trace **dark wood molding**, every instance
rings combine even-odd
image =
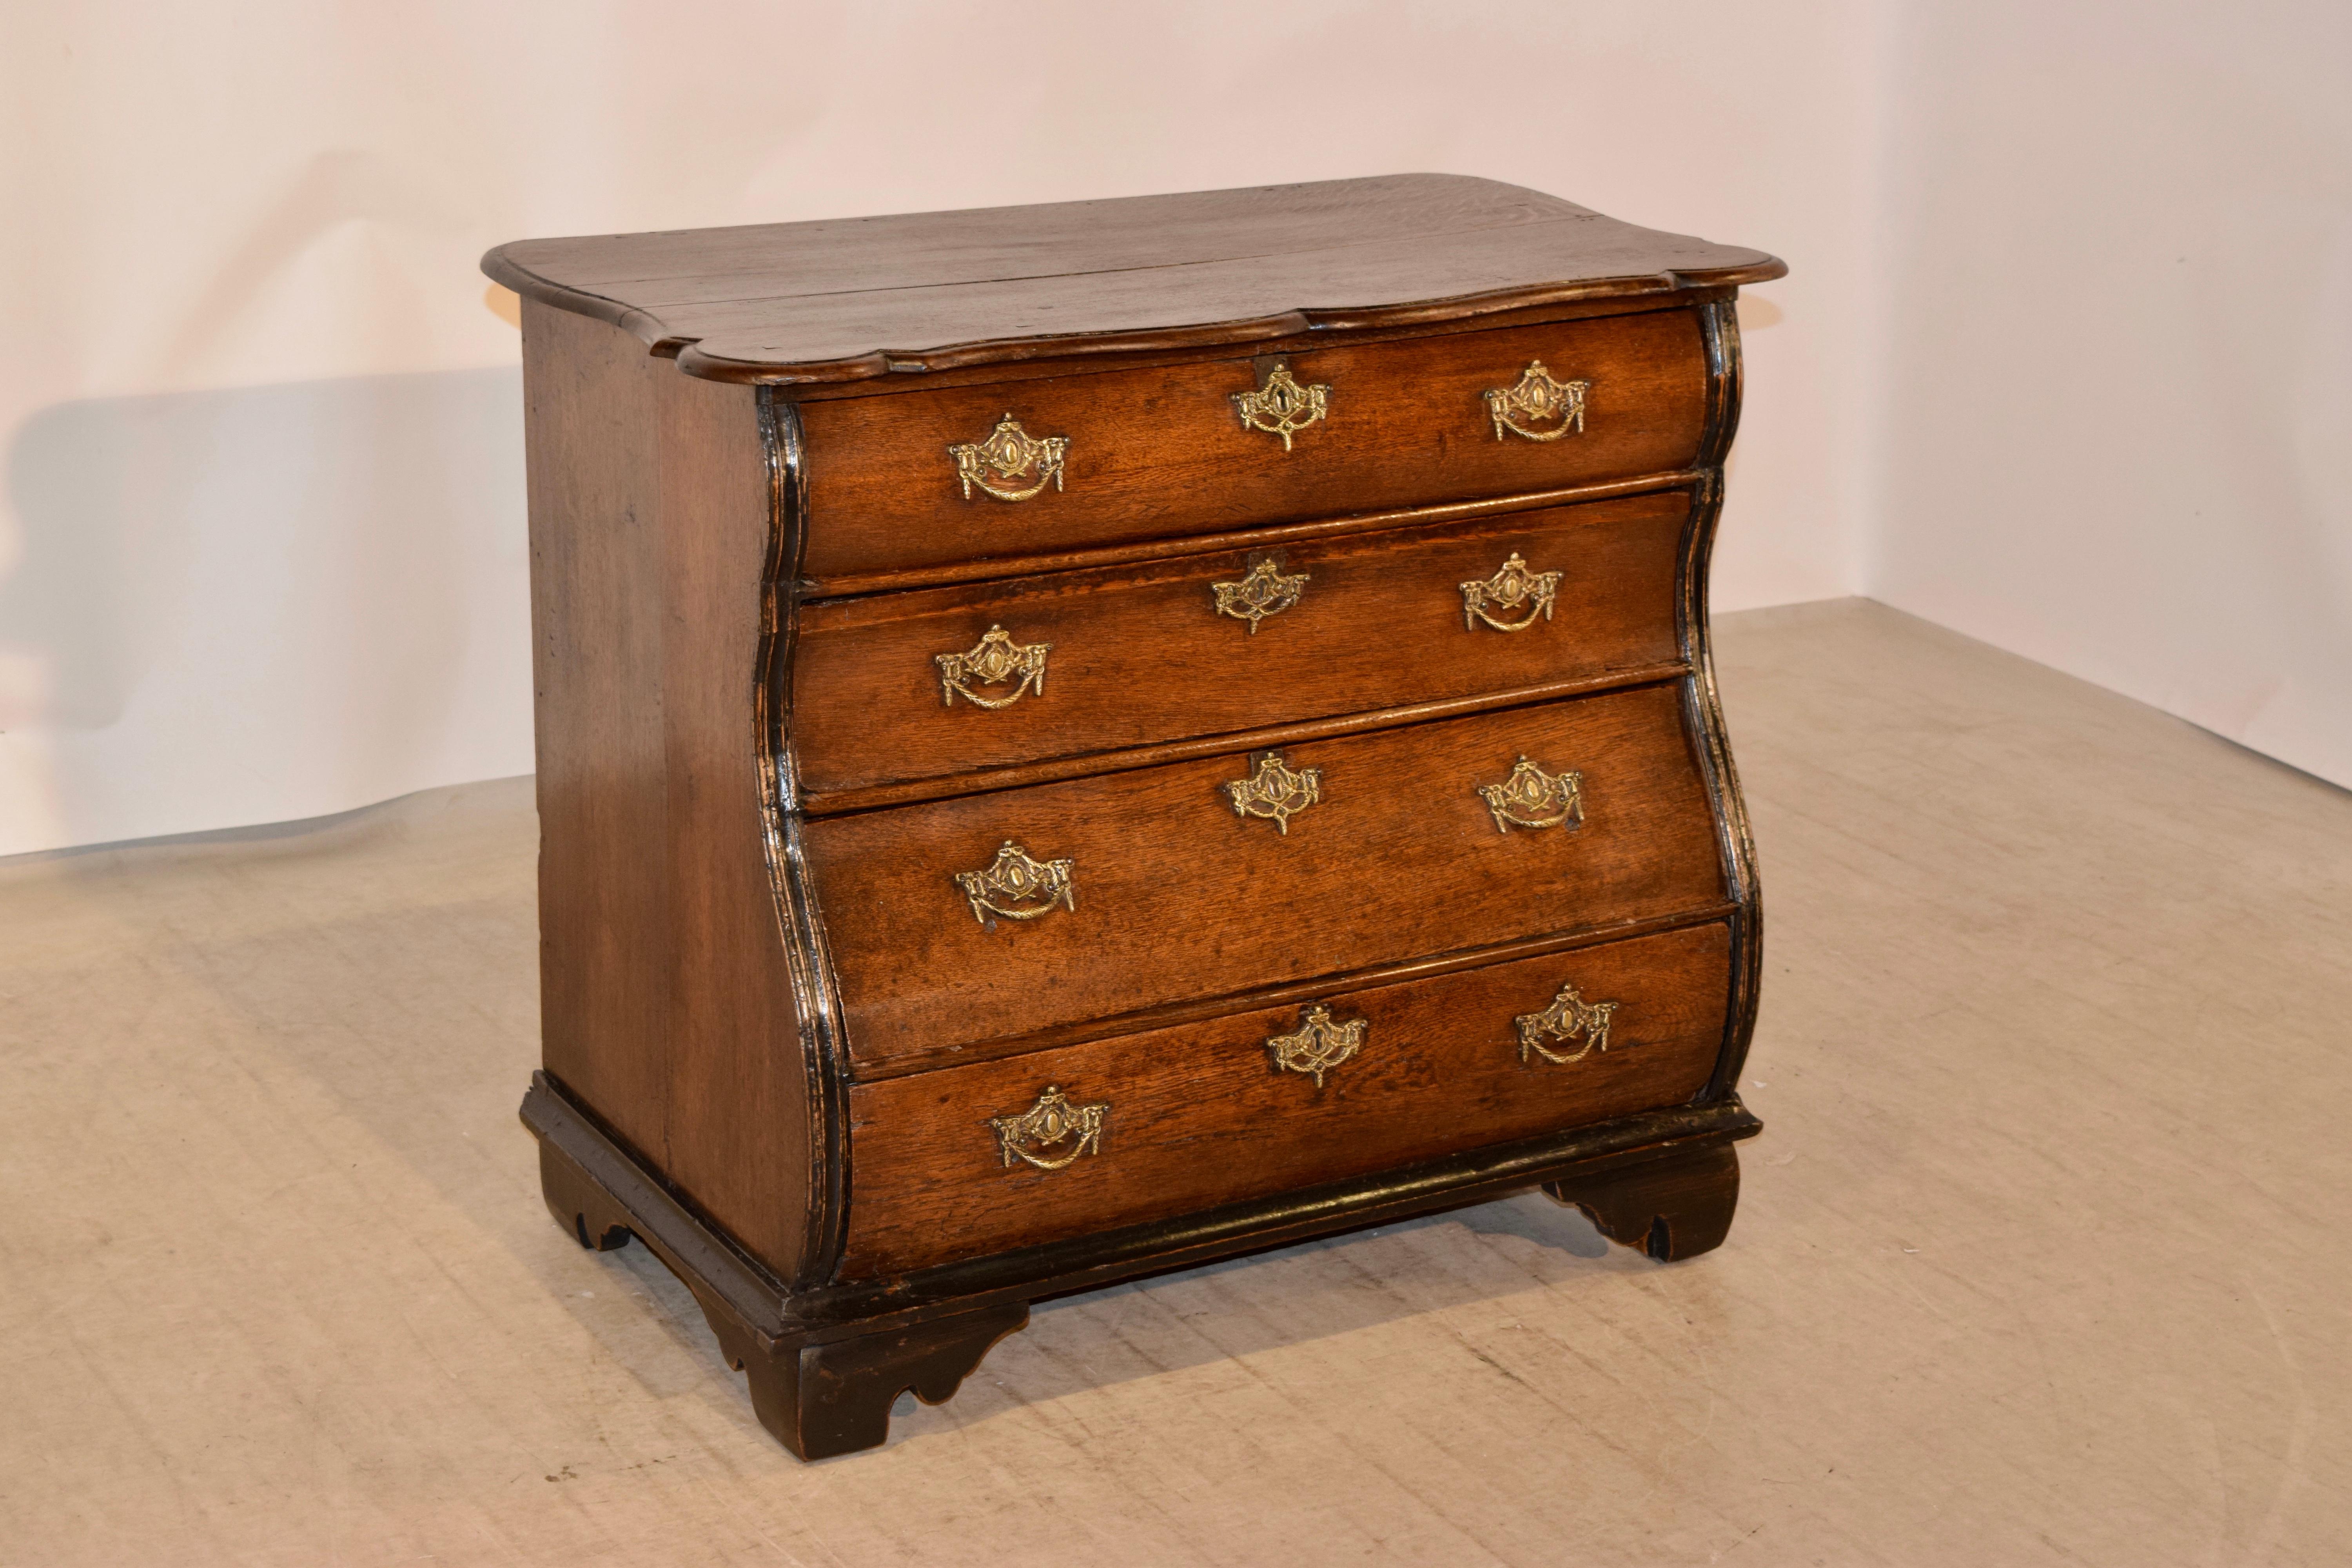
[[[1551,1183],[1569,1190],[1606,1171],[1727,1145],[1759,1132],[1762,1124],[1734,1098],[1649,1112],[1466,1152],[1370,1177],[1321,1185],[1166,1221],[1046,1244],[879,1280],[790,1289],[758,1268],[614,1141],[544,1073],[536,1073],[520,1108],[522,1122],[559,1158],[585,1175],[596,1196],[591,1200],[574,1185],[551,1184],[549,1200],[562,1228],[590,1245],[606,1245],[618,1228],[645,1240],[698,1297],[711,1296],[745,1326],[771,1339],[838,1339],[923,1318],[1037,1300],[1350,1229],[1484,1201]]]
[[[1734,1216],[1739,1187],[1739,1167],[1735,1148],[1727,1142],[1676,1155],[1624,1164],[1543,1183],[1543,1190],[1557,1202],[1581,1209],[1612,1241],[1640,1248],[1656,1262],[1676,1262],[1713,1249],[1725,1240]]]
[[[807,510],[798,413],[791,405],[761,393],[755,405],[768,466],[772,547],[761,592],[764,629],[753,678],[754,754],[762,786],[763,837],[793,993],[809,1123],[805,1241],[798,1283],[830,1279],[843,1253],[847,1226],[849,1159],[846,1107],[846,1052],[840,993],[804,852],[791,738],[793,653],[797,631],[801,560],[807,537]]]
[[[1741,401],[1742,377],[1736,305],[1727,300],[1701,308],[1709,366],[1709,421],[1702,455],[1716,464],[1694,489],[1677,618],[1679,637],[1691,673],[1684,684],[1685,705],[1703,774],[1713,800],[1727,892],[1739,910],[1733,919],[1732,1001],[1727,1017],[1724,1048],[1706,1099],[1733,1098],[1756,1024],[1760,989],[1763,920],[1753,837],[1726,731],[1713,663],[1707,588],[1715,535],[1721,515],[1724,480],[1721,466],[1736,432]]]

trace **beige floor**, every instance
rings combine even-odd
[[[1742,1217],[1719,1253],[1661,1269],[1535,1196],[1046,1307],[945,1407],[903,1406],[887,1450],[803,1467],[763,1436],[685,1295],[642,1251],[585,1255],[546,1218],[515,1104],[535,1055],[530,804],[527,780],[438,792],[308,829],[0,863],[0,1560],[9,1563],[1026,1564],[2338,1563],[2352,1562],[2352,797],[2117,698],[1876,607],[1852,604],[1728,617],[1722,633],[1727,699],[1756,815],[1771,925],[1764,1013],[1746,1088],[1768,1131],[1749,1145]]]

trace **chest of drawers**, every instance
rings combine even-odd
[[[1734,1092],[1757,1002],[1759,915],[1751,851],[1709,670],[1705,575],[1739,396],[1736,288],[1784,270],[1771,257],[1622,225],[1541,194],[1468,178],[1410,176],[1098,203],[509,245],[484,267],[523,297],[539,768],[544,1063],[523,1100],[551,1211],[587,1247],[643,1241],[696,1295],[766,1427],[804,1458],[880,1444],[899,1392],[941,1401],[1039,1298],[1539,1185],[1664,1261],[1719,1243],[1738,1193],[1734,1142],[1758,1128]]]

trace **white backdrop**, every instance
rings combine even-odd
[[[2342,503],[2267,460],[2320,449],[2347,426],[2344,373],[2298,335],[2347,321],[2341,74],[2341,18],[2314,0],[2282,7],[2225,50],[2245,11],[2083,4],[2074,31],[2012,5],[1981,32],[1942,0],[1815,0],[1500,7],[1398,3],[868,4],[454,5],[228,0],[173,7],[18,0],[0,68],[8,116],[0,373],[0,853],[299,817],[531,765],[517,339],[474,267],[484,247],[514,237],[1036,201],[1426,169],[1479,174],[1552,191],[1627,219],[1777,251],[1797,269],[1745,303],[1750,396],[1717,573],[1722,607],[1871,592],[2139,694],[2347,781],[2312,733],[2347,734],[2344,631],[2294,635],[2291,617],[2345,588]],[[2333,283],[2309,270],[2257,279],[2275,237],[2333,233]],[[2223,367],[2251,405],[2213,396],[2189,424],[2156,378]],[[2149,259],[2177,231],[2204,239],[2193,289]],[[2285,150],[2302,160],[2253,195],[2234,160]],[[2128,407],[2085,398],[2082,353],[2104,357]],[[2197,702],[2267,677],[2285,694],[2251,707]],[[2144,155],[2157,120],[2197,180]],[[2250,550],[2269,565],[2200,600]]]
[[[1891,109],[1883,179],[1883,323],[1872,377],[1880,398],[1864,586],[1870,595],[2143,700],[2337,783],[2352,786],[2352,6],[2342,0],[2237,0],[2231,4],[2049,5],[2046,0],[1917,0],[1905,5],[1885,72]]]

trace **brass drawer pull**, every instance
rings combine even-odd
[[[1553,775],[1522,754],[1507,779],[1502,784],[1480,784],[1475,788],[1492,814],[1498,830],[1507,834],[1510,828],[1538,829],[1565,826],[1572,829],[1581,825],[1580,772],[1571,771]]]
[[[1464,598],[1465,629],[1474,631],[1478,621],[1505,633],[1527,630],[1539,618],[1548,621],[1552,617],[1555,597],[1563,574],[1558,572],[1539,573],[1530,571],[1522,557],[1514,551],[1502,568],[1488,579],[1462,583],[1459,587]],[[1508,615],[1518,615],[1516,620],[1499,619],[1488,610],[1489,604]]]
[[[1217,614],[1247,621],[1250,634],[1254,635],[1262,620],[1279,614],[1297,604],[1309,577],[1305,572],[1284,575],[1276,560],[1271,557],[1258,561],[1240,581],[1211,584]]]
[[[988,437],[978,443],[951,444],[946,448],[955,463],[964,499],[969,503],[975,485],[990,496],[1009,502],[1024,501],[1041,493],[1049,482],[1057,491],[1063,489],[1063,465],[1069,443],[1066,437],[1030,437],[1008,410]],[[1035,479],[1023,488],[1016,488],[1034,474]]]
[[[1563,383],[1553,378],[1539,360],[1531,362],[1518,382],[1509,389],[1488,389],[1483,393],[1497,441],[1504,441],[1506,430],[1532,441],[1549,442],[1583,430],[1589,382],[1580,379]],[[1554,420],[1559,422],[1548,429],[1531,428],[1518,421],[1524,419],[1537,422]]]
[[[1328,417],[1330,387],[1327,384],[1302,385],[1294,379],[1286,363],[1277,363],[1255,391],[1228,395],[1244,428],[1280,436],[1286,451],[1293,450],[1293,434]]]
[[[988,1119],[995,1132],[1003,1166],[1011,1168],[1017,1158],[1040,1170],[1054,1171],[1066,1168],[1083,1155],[1098,1152],[1108,1102],[1083,1105],[1072,1103],[1055,1086],[1048,1086],[1030,1110],[1019,1114]],[[1031,1145],[1050,1148],[1069,1143],[1069,1152],[1056,1158],[1032,1152]]]
[[[1278,752],[1266,752],[1261,757],[1254,773],[1245,779],[1228,781],[1222,785],[1238,816],[1273,819],[1279,832],[1286,837],[1288,817],[1319,802],[1320,769],[1291,770]]]
[[[1611,1019],[1620,1004],[1613,1002],[1585,1003],[1574,983],[1563,984],[1551,1005],[1542,1012],[1516,1017],[1520,1062],[1527,1066],[1531,1053],[1554,1065],[1577,1061],[1596,1048],[1605,1053],[1608,1047]],[[1563,1044],[1580,1039],[1583,1045],[1573,1053],[1554,1052],[1542,1043],[1546,1037]]]
[[[1272,1056],[1276,1070],[1311,1075],[1318,1089],[1323,1087],[1326,1074],[1357,1055],[1369,1030],[1369,1020],[1358,1018],[1342,1025],[1335,1024],[1328,1008],[1318,1004],[1304,1011],[1296,1032],[1268,1037],[1265,1043]]]
[[[1001,626],[992,626],[974,647],[967,652],[934,655],[940,672],[943,703],[950,708],[959,694],[979,708],[995,710],[1010,707],[1029,690],[1042,697],[1050,644],[1022,645],[1014,642]],[[1009,694],[999,698],[985,697],[971,689],[970,685],[998,686],[1019,677]]]
[[[1040,863],[1016,844],[1009,840],[1002,846],[993,863],[984,870],[953,873],[953,880],[969,900],[976,920],[985,925],[991,913],[1017,921],[1035,920],[1058,906],[1075,912],[1074,861],[1066,858]]]

